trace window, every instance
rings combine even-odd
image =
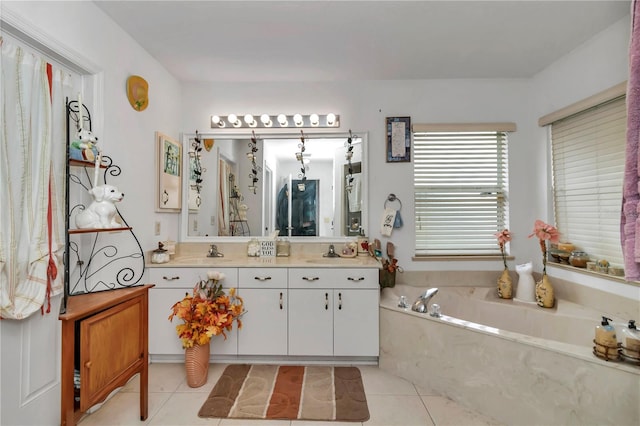
[[[500,253],[494,234],[508,227],[508,197],[507,130],[515,130],[515,125],[458,125],[459,129],[454,131],[450,129],[440,130],[440,125],[414,125],[414,189],[416,224],[415,248],[417,255],[496,255]]]
[[[613,263],[623,263],[620,239],[620,219],[625,156],[626,132],[626,111],[624,96],[603,103],[567,117],[551,123],[551,135],[554,203],[555,220],[563,241],[570,242],[580,249],[587,252],[592,259],[606,259]]]

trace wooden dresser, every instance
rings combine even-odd
[[[140,419],[145,420],[148,415],[148,290],[154,285],[143,285],[134,287],[68,297],[66,312],[58,317],[62,322],[61,411],[61,425],[75,425],[85,411],[94,405],[102,401],[114,390],[122,386],[136,374],[140,373]],[[80,386],[79,393],[74,386],[74,369],[79,370]]]

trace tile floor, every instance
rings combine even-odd
[[[176,426],[180,425],[241,426],[261,425],[268,426],[354,426],[360,423],[301,421],[206,419],[196,416],[199,410],[227,364],[211,364],[207,384],[197,389],[187,387],[183,364],[157,363],[149,366],[149,418],[144,422],[139,422],[139,384],[137,376],[93,413],[85,415],[80,421],[79,426],[116,425],[155,425]],[[368,426],[446,426],[474,426],[499,424],[489,417],[469,411],[449,399],[423,392],[411,383],[381,370],[376,366],[358,366],[361,371],[371,419],[361,425]]]

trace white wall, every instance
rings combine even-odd
[[[368,236],[380,239],[379,225],[385,199],[390,192],[402,199],[404,228],[395,230],[390,240],[398,247],[396,251],[401,266],[406,270],[463,269],[499,269],[501,261],[459,262],[412,262],[414,242],[412,163],[391,164],[385,162],[385,116],[411,116],[413,122],[465,122],[512,121],[517,123],[518,131],[511,136],[511,229],[521,238],[513,243],[514,253],[521,259],[530,259],[536,251],[536,245],[525,239],[533,226],[534,219],[544,212],[545,205],[529,203],[529,194],[536,191],[530,174],[523,171],[544,169],[543,157],[531,156],[536,119],[532,115],[528,99],[530,95],[530,80],[433,80],[428,81],[368,81],[331,83],[221,84],[186,83],[182,86],[185,99],[189,99],[183,111],[183,121],[186,129],[208,130],[211,113],[225,114],[229,112],[255,111],[256,104],[260,110],[271,114],[320,111],[333,111],[341,115],[341,132],[350,129],[357,133],[368,132],[369,174]]]
[[[95,103],[91,109],[95,133],[99,136],[103,149],[122,169],[122,174],[110,181],[127,194],[119,209],[133,228],[145,249],[151,249],[158,240],[153,234],[154,219],[161,221],[164,229],[174,228],[173,238],[177,237],[177,215],[154,214],[156,175],[154,161],[155,156],[154,133],[157,130],[177,138],[182,128],[180,121],[181,89],[177,81],[148,54],[91,2],[14,2],[2,1],[0,5],[2,18],[60,53],[83,59],[90,69],[99,73],[97,80],[101,86],[83,99],[93,99]],[[58,319],[59,297],[53,301],[51,313],[44,317],[37,314],[24,321],[0,320],[2,353],[0,423],[9,425],[27,425],[60,424],[59,358],[60,331]],[[149,82],[150,104],[144,112],[137,112],[130,107],[126,95],[126,78],[132,74],[141,75]],[[34,389],[34,385],[48,378],[53,378],[48,388]],[[46,328],[41,323],[46,320],[52,327]],[[38,335],[46,331],[52,331],[45,336]]]
[[[630,35],[630,16],[626,16],[588,41],[543,70],[532,79],[532,117],[536,119],[564,107],[607,89],[628,79],[628,54]],[[630,297],[640,298],[640,288],[630,286],[607,280],[566,271],[555,271],[551,268],[550,275],[577,282],[587,286],[605,290]],[[536,199],[538,203],[549,205],[549,210],[545,216],[551,220],[552,216],[551,203],[551,183],[547,178],[548,174],[537,175],[537,186]],[[537,156],[545,155],[544,167],[550,168],[546,128],[536,127],[532,146]]]

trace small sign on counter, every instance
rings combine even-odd
[[[261,248],[260,256],[263,257],[275,257],[276,255],[276,241],[274,240],[263,240],[260,242]]]

